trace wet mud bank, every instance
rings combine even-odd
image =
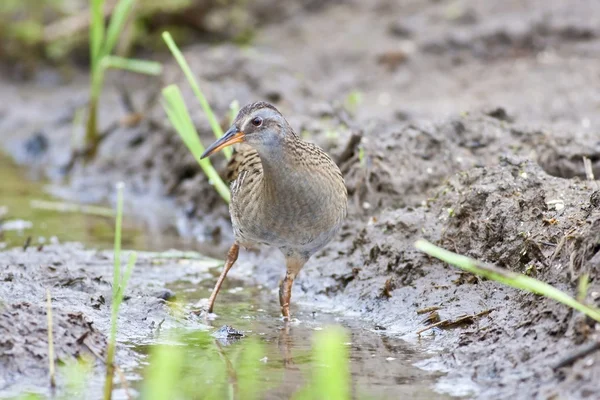
[[[420,237],[451,250],[518,272],[530,274],[575,296],[579,277],[588,274],[591,281],[586,301],[600,306],[600,182],[586,180],[583,158],[589,158],[593,175],[600,178],[599,101],[597,96],[600,32],[591,19],[600,16],[600,5],[584,1],[568,5],[561,1],[491,4],[401,1],[405,18],[394,16],[395,2],[340,3],[262,29],[250,50],[228,45],[188,47],[185,54],[218,115],[225,116],[233,98],[242,103],[259,99],[275,102],[301,136],[324,147],[339,162],[349,191],[350,215],[338,238],[307,264],[294,288],[297,311],[308,306],[361,317],[387,334],[410,341],[425,340],[441,352],[420,366],[445,370],[448,374],[438,382],[438,390],[450,390],[456,381],[468,385],[474,398],[582,398],[599,396],[600,353],[592,353],[568,363],[561,362],[598,338],[595,323],[552,301],[463,274],[418,252],[412,245]],[[96,159],[87,165],[73,161],[73,113],[85,103],[87,84],[83,78],[46,90],[3,82],[3,92],[13,100],[4,107],[0,127],[3,146],[19,161],[53,178],[69,179],[66,193],[82,201],[110,201],[115,181],[125,180],[130,196],[169,197],[177,204],[177,230],[214,246],[216,256],[223,255],[232,237],[226,208],[170,126],[147,80],[114,74],[111,78],[130,92],[143,117],[131,124],[118,91],[109,88],[103,98],[100,121],[106,134]],[[246,280],[274,289],[283,271],[281,256],[272,250],[244,254],[237,268]],[[208,124],[176,66],[168,62],[163,82],[179,82],[204,142],[213,140]],[[427,325],[426,315],[416,312],[434,306],[442,320],[482,314],[457,328],[416,333]],[[362,101],[355,106],[348,95],[359,90]],[[223,168],[225,159],[215,158],[217,168]]]
[[[113,256],[111,252],[85,249],[82,244],[66,244],[14,249],[0,253],[0,305],[0,330],[2,334],[0,342],[0,391],[3,396],[15,396],[28,390],[49,393],[48,356],[48,335],[46,291],[50,292],[52,306],[54,347],[58,368],[57,385],[64,388],[68,374],[61,367],[83,357],[91,360],[98,370],[98,378],[91,379],[91,392],[101,397],[102,374],[108,335],[110,330]],[[151,343],[159,336],[161,329],[170,329],[182,326],[198,329],[208,329],[197,319],[178,319],[168,305],[175,293],[165,287],[177,281],[210,278],[209,268],[215,266],[214,259],[199,260],[185,264],[157,259],[141,253],[119,316],[117,363],[127,369],[139,364],[144,357],[126,343]]]

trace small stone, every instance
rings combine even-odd
[[[40,156],[46,152],[49,146],[49,142],[47,137],[44,132],[35,132],[25,143],[25,149],[28,154],[34,157]]]
[[[223,325],[223,326],[213,333],[212,336],[216,338],[223,339],[237,339],[245,336],[244,333],[228,325]]]
[[[169,289],[164,289],[160,290],[153,294],[154,297],[167,301],[171,300],[171,299],[175,298],[175,294],[176,293]]]

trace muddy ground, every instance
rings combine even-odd
[[[415,341],[423,319],[416,310],[439,305],[441,319],[490,310],[489,314],[462,328],[423,334],[442,351],[422,367],[445,369],[449,374],[438,383],[439,390],[450,390],[455,382],[467,382],[478,398],[594,398],[600,396],[600,354],[594,353],[553,371],[553,365],[597,338],[594,323],[554,302],[465,275],[420,254],[412,247],[415,240],[423,237],[452,250],[519,272],[528,273],[575,295],[578,277],[587,272],[592,280],[587,301],[600,305],[600,182],[586,181],[582,157],[589,157],[595,177],[600,176],[600,108],[598,63],[600,58],[600,4],[591,0],[498,2],[380,0],[371,2],[338,1],[317,10],[307,8],[260,27],[251,48],[202,44],[187,48],[185,53],[218,115],[226,115],[229,103],[264,99],[274,102],[302,136],[323,146],[335,157],[344,173],[350,196],[350,214],[339,238],[308,263],[295,286],[296,307],[310,305],[358,315],[407,340]],[[68,197],[94,202],[110,200],[115,180],[126,181],[130,198],[167,195],[177,201],[180,218],[174,223],[181,233],[215,245],[214,256],[222,256],[231,239],[227,210],[169,125],[159,104],[152,100],[161,82],[113,73],[113,85],[104,96],[100,121],[106,134],[96,160],[90,164],[72,163],[71,145],[81,134],[71,126],[75,109],[85,104],[87,84],[83,75],[67,80],[54,71],[45,71],[35,83],[3,82],[0,130],[4,147],[18,160],[55,179],[68,175]],[[274,288],[282,272],[280,254],[269,250],[245,255],[239,267],[253,281]],[[143,119],[135,125],[128,124],[117,87],[126,87]],[[190,91],[183,90],[203,139],[212,140],[210,129]],[[177,67],[169,62],[162,83],[178,82],[188,88]],[[355,91],[362,93],[358,107],[347,99]]]
[[[110,330],[110,305],[112,293],[112,252],[85,249],[80,243],[61,245],[33,246],[25,251],[19,248],[1,253],[0,292],[3,307],[0,316],[0,328],[2,335],[0,342],[0,386],[3,396],[15,396],[27,390],[48,392],[48,358],[46,289],[50,291],[53,314],[53,333],[57,365],[67,364],[74,359],[87,356],[100,368],[103,363],[95,358],[105,358],[107,334]],[[144,274],[133,274],[119,317],[118,341],[122,342],[146,343],[157,337],[161,330],[182,326],[200,329],[208,329],[198,318],[183,319],[175,317],[167,301],[173,301],[174,293],[164,286],[180,280],[210,278],[209,268],[215,266],[214,260],[197,260],[185,263],[161,260],[142,253],[136,266]],[[116,356],[121,366],[125,367],[138,364],[144,358],[126,345],[121,345]],[[64,387],[68,378],[66,373],[58,373],[58,387]],[[90,387],[90,393],[100,396],[98,387]],[[92,379],[94,385],[100,382]],[[123,263],[127,261],[124,254]]]

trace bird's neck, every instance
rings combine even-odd
[[[307,180],[304,172],[303,163],[299,162],[298,155],[295,150],[293,141],[266,151],[258,151],[261,161],[263,169],[263,195],[272,201],[283,196],[289,196],[293,193],[302,189],[303,182]]]

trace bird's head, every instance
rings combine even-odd
[[[256,102],[244,106],[239,112],[232,125],[222,137],[208,147],[201,158],[204,158],[226,147],[236,143],[245,142],[252,146],[261,153],[267,153],[280,148],[285,140],[287,136],[296,136],[281,113],[271,104],[264,102]]]

